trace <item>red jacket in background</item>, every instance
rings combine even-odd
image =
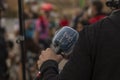
[[[90,19],[89,22],[91,24],[93,24],[104,18],[106,15],[100,15],[96,16]]]
[[[67,20],[61,20],[59,24],[61,27],[65,26],[69,26],[69,21]]]

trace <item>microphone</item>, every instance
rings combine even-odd
[[[67,26],[64,27],[56,33],[56,34],[53,39],[52,44],[52,48],[55,52],[57,54],[65,55],[65,56],[69,55],[72,51],[79,37],[79,33],[75,30]]]
[[[70,55],[70,54],[72,51],[75,45],[78,40],[79,36],[79,33],[75,30],[67,26],[64,27],[57,32],[56,33],[56,34],[53,39],[52,42],[52,46],[51,47],[54,52],[59,55],[66,56]],[[41,76],[41,73],[40,70],[34,80],[40,80]]]

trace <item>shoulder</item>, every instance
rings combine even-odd
[[[82,29],[84,30],[79,33],[81,39],[82,38],[87,39],[85,40],[89,43],[87,44],[93,44],[96,39],[99,35],[102,29],[103,31],[104,27],[106,27],[107,24],[108,26],[109,20],[107,17],[91,25],[87,26],[84,27],[86,28]]]
[[[106,17],[97,22],[91,25],[85,27],[85,29],[86,33],[91,34],[92,33],[97,34],[99,31],[100,30],[105,27],[110,23],[109,17]]]
[[[104,18],[97,22],[91,25],[87,26],[88,29],[92,29],[90,28],[94,29],[98,29],[103,26],[107,23],[109,23],[110,22],[109,17],[104,17]]]

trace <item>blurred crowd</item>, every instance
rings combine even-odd
[[[25,3],[24,6],[24,14],[25,26],[24,24],[25,32],[25,39],[26,37],[25,44],[26,68],[27,80],[32,80],[37,70],[36,63],[37,60],[39,55],[40,55],[41,50],[43,50],[49,47],[50,47],[52,40],[53,36],[54,36],[56,31],[65,26],[69,26],[73,28],[79,32],[85,27],[87,27],[87,25],[91,25],[104,18],[111,13],[111,10],[105,6],[105,0],[94,1],[92,2],[88,0],[90,2],[87,2],[85,6],[83,8],[77,7],[75,13],[70,16],[67,14],[60,14],[53,8],[55,7],[54,5],[50,3],[46,3],[38,4],[37,2],[29,3]],[[1,17],[0,23],[1,27],[0,25],[0,80],[21,80],[22,75],[21,74],[21,57],[20,46],[17,44],[16,43],[17,36],[20,34],[19,21],[17,21],[14,23],[13,34],[9,34],[6,30],[4,25],[2,25],[2,17],[4,16],[5,12],[3,8],[0,8],[0,19]],[[0,3],[0,4],[4,4],[2,3]]]

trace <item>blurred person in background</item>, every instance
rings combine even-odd
[[[85,26],[88,26],[89,24],[86,20],[82,19],[80,20],[79,20],[75,29],[79,32],[83,30]]]
[[[32,74],[35,72],[36,68],[35,70],[36,66],[35,68],[36,63],[35,63],[38,58],[39,52],[41,51],[41,47],[39,45],[36,41],[35,36],[34,38],[35,34],[35,22],[37,22],[33,19],[26,19],[25,22],[25,39],[26,37],[25,44],[25,49],[26,57],[26,61],[27,69],[26,67],[28,74],[28,76],[29,80],[32,80],[33,79]]]
[[[25,33],[26,41],[25,39],[26,49],[28,51],[30,51],[37,54],[38,52],[39,54],[40,49],[39,45],[35,42],[34,36],[35,32],[35,21],[31,19],[27,19],[29,20],[25,20]]]
[[[106,16],[103,12],[103,8],[104,6],[102,2],[100,1],[91,1],[91,5],[89,9],[89,13],[91,17],[89,20],[89,23],[92,24],[97,22],[102,19]]]
[[[57,27],[57,22],[56,24],[55,17],[54,16],[50,16],[49,21],[49,35],[50,39],[52,39],[54,35],[55,31]]]
[[[78,22],[77,25],[76,30],[79,32],[83,30],[83,26],[82,22]]]
[[[74,26],[74,29],[78,31],[79,32],[83,30],[85,26],[88,26],[89,24],[88,20],[89,18],[87,12],[84,11],[82,15],[81,13],[81,17],[79,17],[79,21],[78,19],[76,26]]]
[[[28,16],[25,17],[25,39],[26,37],[25,42],[25,51],[26,55],[25,53],[26,59],[25,57],[27,68],[26,67],[28,75],[28,76],[30,80],[32,80],[32,74],[34,73],[33,70],[35,71],[36,69],[35,70],[36,66],[35,68],[36,63],[35,63],[38,58],[37,55],[38,57],[40,50],[41,52],[41,48],[36,40],[35,33],[36,21],[33,17],[28,15]],[[10,69],[10,72],[13,72],[13,74],[11,74],[13,80],[13,77],[15,79],[17,78],[12,76],[12,75],[16,73],[17,76],[17,70],[16,68],[20,68],[16,66],[18,65],[16,64],[19,64],[17,59],[16,61],[16,58],[19,59],[17,58],[18,54],[17,55],[16,53],[15,58],[16,56],[15,61],[12,65]],[[14,30],[15,36],[13,37],[17,37],[18,36],[20,32],[19,33],[20,29],[19,31],[19,24],[17,20],[14,26],[15,32]],[[12,69],[15,68],[16,70]],[[27,8],[26,10],[28,11]]]
[[[6,32],[5,28],[3,28],[1,20],[3,16],[4,12],[4,8],[5,10],[4,5],[4,0],[3,0],[1,1],[0,2],[0,80],[8,80],[9,78],[8,72],[8,68],[6,63],[8,56],[7,44],[6,37]]]
[[[61,18],[59,23],[60,27],[67,26],[69,26],[70,22],[69,23],[68,16],[67,15],[63,15]]]
[[[84,26],[89,25],[88,19],[89,19],[88,13],[88,9],[89,5],[87,5],[82,9],[84,10],[77,9],[76,14],[75,12],[75,16],[72,22],[74,30],[75,29],[77,28],[77,25],[81,20],[84,24]]]
[[[85,11],[81,18],[80,19],[82,22],[83,24],[84,22],[84,26],[90,25],[89,22],[89,18],[88,11],[86,9]]]
[[[25,22],[25,38],[26,36],[25,45],[26,45],[25,48],[25,52],[30,51],[37,54],[37,52],[38,54],[40,50],[41,50],[36,40],[35,33],[35,21],[34,20],[30,18],[28,20],[26,17]],[[17,21],[14,26],[14,29],[15,37],[19,35],[20,31],[19,33],[20,29],[19,31],[19,25]]]
[[[32,80],[32,72],[35,67],[36,64],[35,63],[38,58],[39,53],[38,55],[38,53],[42,50],[41,49],[39,45],[35,40],[35,36],[34,38],[35,34],[35,21],[32,19],[29,19],[25,20],[25,39],[26,37],[25,44],[25,51],[26,55],[27,67],[28,73],[30,80]]]
[[[34,19],[34,20],[38,18],[38,6],[37,2],[32,2],[34,3],[25,3],[24,6],[24,18],[27,19]]]
[[[77,8],[74,15],[72,23],[73,28],[76,29],[77,24],[79,20],[79,18],[81,18],[83,14],[83,12],[78,8]]]
[[[30,10],[30,7],[26,4],[24,4],[24,14],[23,14],[25,19],[31,19],[33,16]]]
[[[18,72],[19,66],[18,68],[20,61],[20,59],[18,62],[17,55],[15,52],[14,48],[14,44],[12,40],[10,40],[6,43],[9,43],[7,44],[8,48],[8,52],[9,52],[7,61],[7,65],[9,70],[9,80],[19,80],[19,74],[18,76],[19,70]]]
[[[38,5],[39,5],[37,1],[34,0],[31,4],[30,6],[30,10],[33,16],[32,17],[33,19],[37,19],[39,17],[38,13],[39,9],[38,11],[39,7]]]
[[[48,15],[45,11],[41,10],[40,15],[36,22],[36,29],[35,27],[36,31],[36,33],[37,39],[40,41],[38,41],[43,48],[44,49],[48,48],[49,46],[48,41],[47,41],[49,37],[49,20]]]
[[[9,76],[8,78],[8,70],[6,62],[8,57],[7,43],[5,37],[7,36],[5,35],[6,33],[5,29],[4,29],[0,27],[0,80],[8,80]]]
[[[7,43],[9,44],[7,44],[8,48],[8,55],[7,64],[9,71],[9,80],[19,80],[20,78],[20,70],[19,72],[20,68],[19,70],[21,59],[21,54],[20,47],[16,42],[16,36],[14,34],[10,33],[9,35],[8,33],[8,39]]]

